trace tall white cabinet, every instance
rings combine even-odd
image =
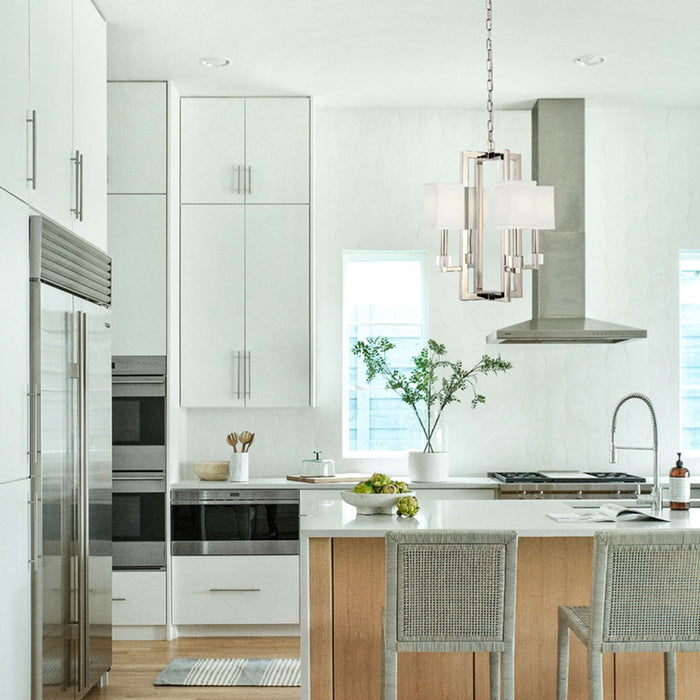
[[[167,277],[166,273],[167,213],[167,82],[130,82],[110,82],[108,86],[108,226],[109,250],[113,260],[112,346],[114,355],[166,355]]]
[[[0,336],[0,391],[2,398],[0,402],[0,530],[4,535],[0,540],[0,561],[2,565],[0,585],[0,675],[3,679],[3,698],[29,698],[31,673],[31,621],[30,602],[31,580],[29,543],[30,533],[28,441],[29,324],[28,207],[0,189],[0,276],[3,292],[0,296],[0,315],[3,320],[3,332]]]
[[[310,318],[310,153],[309,149],[310,107],[309,98],[182,98],[181,115],[181,405],[188,407],[302,407],[310,404],[311,369]]]
[[[3,109],[0,118],[0,186],[29,204],[38,211],[104,249],[106,245],[106,172],[105,168],[106,114],[106,30],[104,21],[90,0],[14,0],[5,4],[0,25],[0,55],[5,57],[0,85],[3,96]]]

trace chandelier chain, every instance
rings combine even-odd
[[[491,32],[492,30],[492,0],[486,0],[486,28],[487,32],[486,45],[487,90],[487,104],[486,102],[488,117],[487,123],[488,139],[488,152],[493,153],[495,149],[493,131],[494,131],[493,114],[493,58]]]

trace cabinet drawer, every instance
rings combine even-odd
[[[173,621],[175,625],[220,624],[296,624],[299,620],[299,556],[228,556],[172,557],[173,585]]]
[[[166,573],[159,571],[115,571],[113,575],[112,607],[113,611],[113,625],[127,625],[131,626],[148,625],[166,625]]]

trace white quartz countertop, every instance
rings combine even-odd
[[[170,483],[170,489],[247,489],[274,488],[305,489],[320,490],[324,489],[337,490],[345,490],[358,483],[359,479],[355,478],[346,482],[308,483],[288,480],[282,477],[274,478],[253,478],[245,482],[186,480]],[[451,477],[445,482],[410,484],[407,476],[392,476],[393,479],[406,481],[412,489],[424,490],[429,489],[496,489],[499,482],[489,477]]]
[[[591,536],[596,530],[611,529],[700,529],[700,507],[683,512],[671,512],[665,509],[663,514],[671,517],[671,522],[649,521],[586,522],[558,522],[548,517],[547,513],[568,513],[581,512],[581,508],[571,508],[566,501],[548,500],[505,501],[491,500],[446,500],[425,495],[419,498],[421,509],[415,518],[403,518],[393,515],[357,515],[355,508],[335,498],[312,504],[300,520],[301,537],[382,537],[390,530],[464,529],[515,530],[522,537],[569,537]]]

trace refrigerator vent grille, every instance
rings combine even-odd
[[[111,258],[101,250],[64,228],[41,216],[30,216],[30,278],[36,279],[106,307],[111,306],[112,292],[112,269]]]

